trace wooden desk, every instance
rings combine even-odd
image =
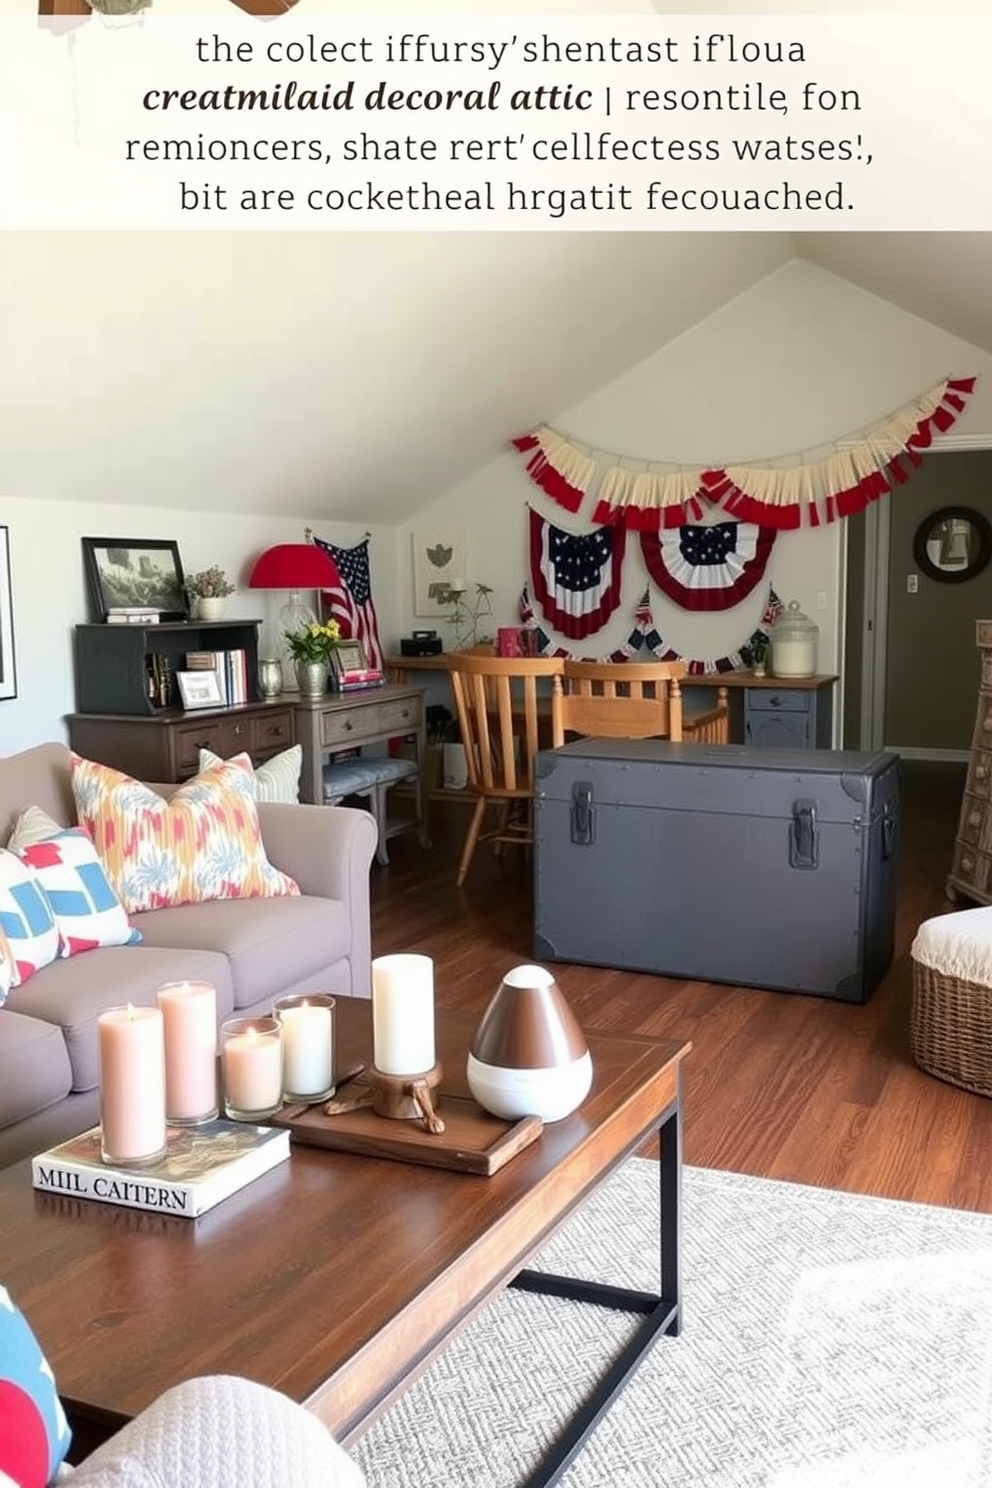
[[[421,844],[428,847],[424,782],[425,759],[424,688],[400,684],[388,684],[343,694],[331,692],[312,702],[294,696],[296,737],[303,751],[300,791],[300,801],[317,804],[323,803],[323,765],[326,759],[338,752],[384,742],[396,736],[413,736],[418,770],[414,792],[415,814],[409,825],[416,826]]]

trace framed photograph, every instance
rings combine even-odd
[[[413,535],[414,591],[414,613],[418,616],[442,616],[451,612],[443,597],[453,586],[467,587],[467,541],[464,531],[435,532],[415,531]]]
[[[15,653],[9,553],[9,528],[0,525],[0,700],[14,698],[17,694],[16,684]]]
[[[368,662],[363,644],[358,641],[347,641],[340,644],[331,654],[331,661],[334,672],[338,674],[348,671],[362,670],[367,668]]]
[[[187,615],[184,575],[177,542],[171,540],[98,538],[81,539],[87,579],[93,611],[97,620],[106,621],[109,609],[123,607],[144,607],[156,610],[164,620],[185,620]]]
[[[177,671],[176,676],[183,707],[188,710],[200,708],[225,706],[225,700],[220,691],[219,679],[213,671]]]

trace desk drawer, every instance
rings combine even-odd
[[[227,757],[227,752],[236,753],[239,746],[233,739],[233,747],[228,751],[227,725],[223,719],[204,719],[199,723],[181,727],[174,730],[176,769],[178,775],[195,774],[199,767],[199,752],[202,747],[222,757]]]
[[[321,717],[321,741],[324,747],[344,747],[392,734],[401,735],[420,728],[422,716],[422,700],[418,697],[384,701],[356,706],[352,699],[338,711],[328,711]]]
[[[254,758],[263,759],[292,745],[295,738],[294,716],[292,710],[288,708],[283,710],[262,713],[253,717],[251,721],[251,752]]]
[[[747,688],[747,707],[752,712],[809,712],[811,693],[808,689],[782,690]]]

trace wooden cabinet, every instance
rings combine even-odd
[[[183,780],[197,773],[201,747],[225,758],[246,751],[257,764],[295,743],[295,697],[261,701],[257,684],[259,620],[233,620],[193,621],[138,625],[81,624],[75,629],[77,711],[67,717],[70,746],[85,757],[105,763],[143,780],[167,783]],[[175,672],[185,669],[185,656],[192,651],[233,652],[243,651],[249,701],[222,708],[186,711],[176,705]]]
[[[951,867],[946,886],[947,897],[953,900],[964,897],[981,904],[992,904],[992,620],[978,620],[976,624],[976,637],[981,656],[981,670],[975,724]]]
[[[258,630],[261,620],[242,620],[161,622],[153,625],[82,624],[75,627],[76,700],[78,712],[149,715],[178,704],[174,673],[185,669],[185,656],[192,651],[244,652],[248,702],[258,702]]]
[[[108,764],[142,780],[173,783],[197,774],[201,747],[227,758],[244,750],[257,764],[295,743],[295,712],[292,700],[278,699],[224,709],[189,712],[174,709],[143,717],[115,714],[74,713],[67,717],[70,746],[84,757]]]
[[[746,686],[744,693],[744,743],[758,747],[830,748],[832,732],[832,686],[812,686],[812,678],[809,685],[790,683],[787,687],[773,681],[770,687]]]

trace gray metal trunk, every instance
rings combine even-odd
[[[537,754],[535,796],[535,958],[583,963],[865,1002],[892,960],[899,815],[899,760],[896,754],[585,739]]]

